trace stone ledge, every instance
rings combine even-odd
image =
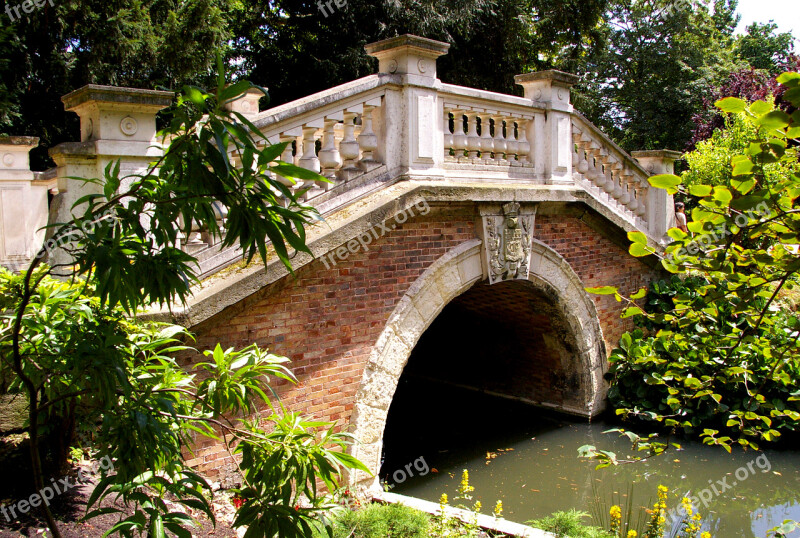
[[[0,145],[21,146],[37,146],[39,142],[39,138],[30,136],[0,136]]]
[[[119,87],[90,84],[71,92],[61,98],[67,111],[90,101],[109,103],[130,104],[145,107],[153,107],[156,111],[169,106],[175,96],[174,92],[166,91]]]
[[[382,52],[400,48],[405,48],[412,49],[417,52],[424,53],[434,58],[448,53],[451,44],[431,39],[408,34],[399,36],[368,44],[365,47],[367,54],[375,56]]]
[[[515,83],[520,84],[533,81],[549,80],[569,85],[574,85],[580,80],[579,76],[569,73],[556,70],[547,70],[515,75]]]

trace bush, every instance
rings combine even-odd
[[[582,519],[590,517],[587,513],[573,509],[565,512],[563,511],[557,512],[547,517],[530,521],[526,524],[548,532],[554,533],[556,537],[562,538],[610,538],[613,536],[599,527],[587,526],[582,523]]]
[[[333,526],[333,538],[428,538],[429,516],[423,513],[403,505],[397,504],[391,505],[371,504],[362,509],[354,511],[347,510],[343,511],[337,516]],[[326,533],[319,532],[314,538],[328,537]]]

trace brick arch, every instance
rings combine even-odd
[[[483,279],[481,241],[474,239],[463,243],[452,249],[436,261],[413,283],[394,309],[373,348],[363,374],[351,421],[356,442],[351,450],[370,470],[376,478],[379,470],[383,435],[389,408],[401,375],[411,353],[419,339],[447,304]],[[584,390],[585,408],[573,411],[588,417],[595,416],[603,410],[607,386],[602,378],[607,368],[603,336],[595,306],[585,291],[581,280],[566,260],[550,247],[537,240],[533,240],[529,281],[555,298],[571,330],[585,376]],[[357,471],[351,478],[351,483],[369,487],[378,479]]]

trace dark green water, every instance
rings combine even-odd
[[[481,501],[487,514],[498,498],[503,500],[506,519],[522,522],[570,508],[606,512],[612,504],[632,505],[634,514],[653,503],[659,483],[669,488],[668,509],[676,506],[681,496],[699,496],[696,507],[704,517],[704,527],[716,538],[765,536],[767,531],[787,519],[800,519],[800,451],[735,452],[730,456],[724,450],[695,443],[684,443],[682,449],[641,463],[596,470],[593,463],[578,460],[577,449],[588,443],[622,456],[630,453],[630,443],[603,431],[613,427],[601,422],[588,423],[556,418],[541,411],[479,395],[416,382],[401,385],[391,410],[385,438],[385,460],[380,477],[393,486],[392,491],[437,502],[442,492],[454,497],[464,468],[469,470],[475,498]]]

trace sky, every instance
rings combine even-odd
[[[796,38],[800,38],[800,0],[739,0],[737,11],[741,16],[741,20],[737,29],[737,33],[743,33],[746,26],[753,22],[766,23],[771,19],[779,26],[779,32],[787,32],[791,31]]]

